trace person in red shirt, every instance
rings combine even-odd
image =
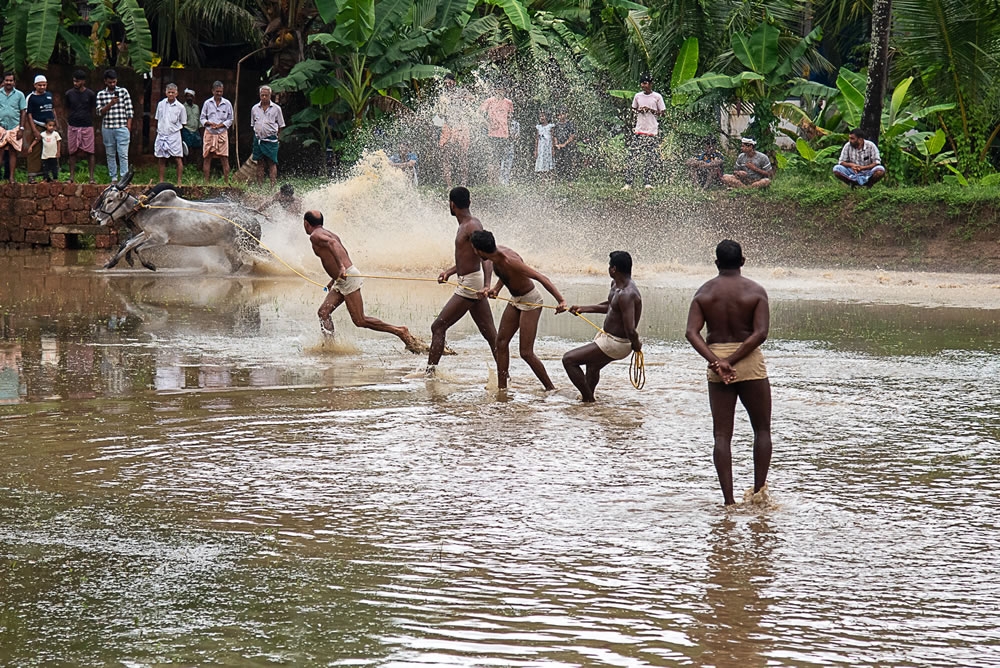
[[[488,136],[489,154],[488,175],[491,182],[500,183],[499,178],[501,163],[508,147],[509,137],[509,120],[514,111],[513,103],[506,95],[506,90],[501,86],[497,86],[494,91],[494,95],[485,100],[480,106],[479,111],[485,114],[488,122]]]

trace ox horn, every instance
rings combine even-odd
[[[118,187],[123,189],[129,185],[131,181],[134,176],[134,171],[131,167],[128,172],[120,179],[118,183]]]

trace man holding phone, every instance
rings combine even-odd
[[[128,155],[131,129],[134,110],[129,92],[125,89],[117,86],[117,73],[112,69],[107,69],[104,74],[105,88],[97,93],[96,107],[103,120],[101,129],[103,141],[106,150],[109,175],[113,185],[129,170]]]

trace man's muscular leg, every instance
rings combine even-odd
[[[542,362],[534,352],[533,348],[537,333],[537,329],[542,310],[538,309],[522,312],[520,320],[519,349],[520,356],[529,366],[541,382],[546,390],[553,390],[554,386]]]
[[[334,328],[331,317],[332,312],[344,302],[344,297],[338,292],[331,289],[318,311],[318,315],[321,322],[321,326],[325,333],[333,334]]]
[[[431,326],[432,338],[428,360],[428,366],[437,365],[444,351],[446,334],[447,330],[465,315],[476,302],[453,294]]]
[[[353,322],[357,327],[370,329],[377,331],[390,333],[401,339],[408,349],[413,345],[414,339],[406,327],[392,325],[378,319],[368,316],[364,312],[363,300],[361,290],[357,290],[343,297]]]
[[[731,445],[733,430],[735,406],[738,392],[735,386],[717,382],[708,382],[709,401],[713,419],[713,428],[714,442],[713,459],[724,498],[725,505],[734,505]]]
[[[599,377],[599,371],[613,360],[603,353],[597,345],[593,342],[567,352],[563,357],[563,365],[570,380],[581,393],[582,400],[588,403],[594,401],[594,388]],[[581,367],[587,365],[587,374]],[[590,385],[592,379],[594,386]]]
[[[768,378],[738,383],[736,387],[740,400],[747,412],[754,432],[753,456],[754,464],[754,493],[758,492],[765,486],[772,453],[771,427],[771,390]]]
[[[489,345],[494,359],[496,358],[497,331],[495,326],[491,309],[487,299],[482,299],[474,302],[469,310],[474,321],[483,337]]]

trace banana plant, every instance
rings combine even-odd
[[[774,128],[779,117],[798,124],[809,118],[797,105],[786,103],[791,80],[790,75],[805,63],[808,55],[813,52],[821,37],[821,29],[817,28],[802,38],[785,38],[786,43],[791,42],[791,47],[784,56],[781,51],[782,31],[771,23],[762,22],[748,34],[734,32],[731,36],[732,53],[745,70],[732,74],[707,72],[678,86],[675,92],[697,98],[718,90],[730,91],[730,101],[737,103],[749,103],[753,110],[754,120],[748,132],[757,138],[759,147],[765,151],[774,145]]]
[[[953,151],[943,151],[947,140],[944,130],[939,129],[935,132],[920,132],[904,136],[901,142],[904,154],[920,166],[922,183],[926,184],[939,167],[946,167],[963,181],[965,180],[963,175],[951,166],[957,161]],[[968,185],[967,181],[962,185]]]
[[[908,77],[897,84],[892,94],[888,105],[884,105],[881,123],[881,143],[891,143],[902,147],[911,143],[906,135],[916,128],[920,120],[935,113],[955,109],[955,103],[947,103],[918,108],[907,106],[906,101],[909,89],[915,79]],[[864,88],[867,80],[863,73],[855,73],[842,67],[838,74],[837,87],[840,93],[836,98],[836,103],[849,127],[853,128],[860,124],[861,113],[864,105]]]
[[[48,65],[57,44],[60,40],[69,46],[79,63],[92,68],[112,52],[118,53],[117,64],[129,64],[140,73],[149,71],[152,59],[152,35],[143,9],[137,0],[90,0],[88,20],[95,26],[90,41],[68,30],[67,26],[80,20],[74,5],[64,6],[62,0],[8,0],[0,6],[4,8],[3,30],[0,39],[0,53],[5,68],[18,71],[25,66],[43,68]],[[114,30],[124,31],[124,38],[111,36]]]

